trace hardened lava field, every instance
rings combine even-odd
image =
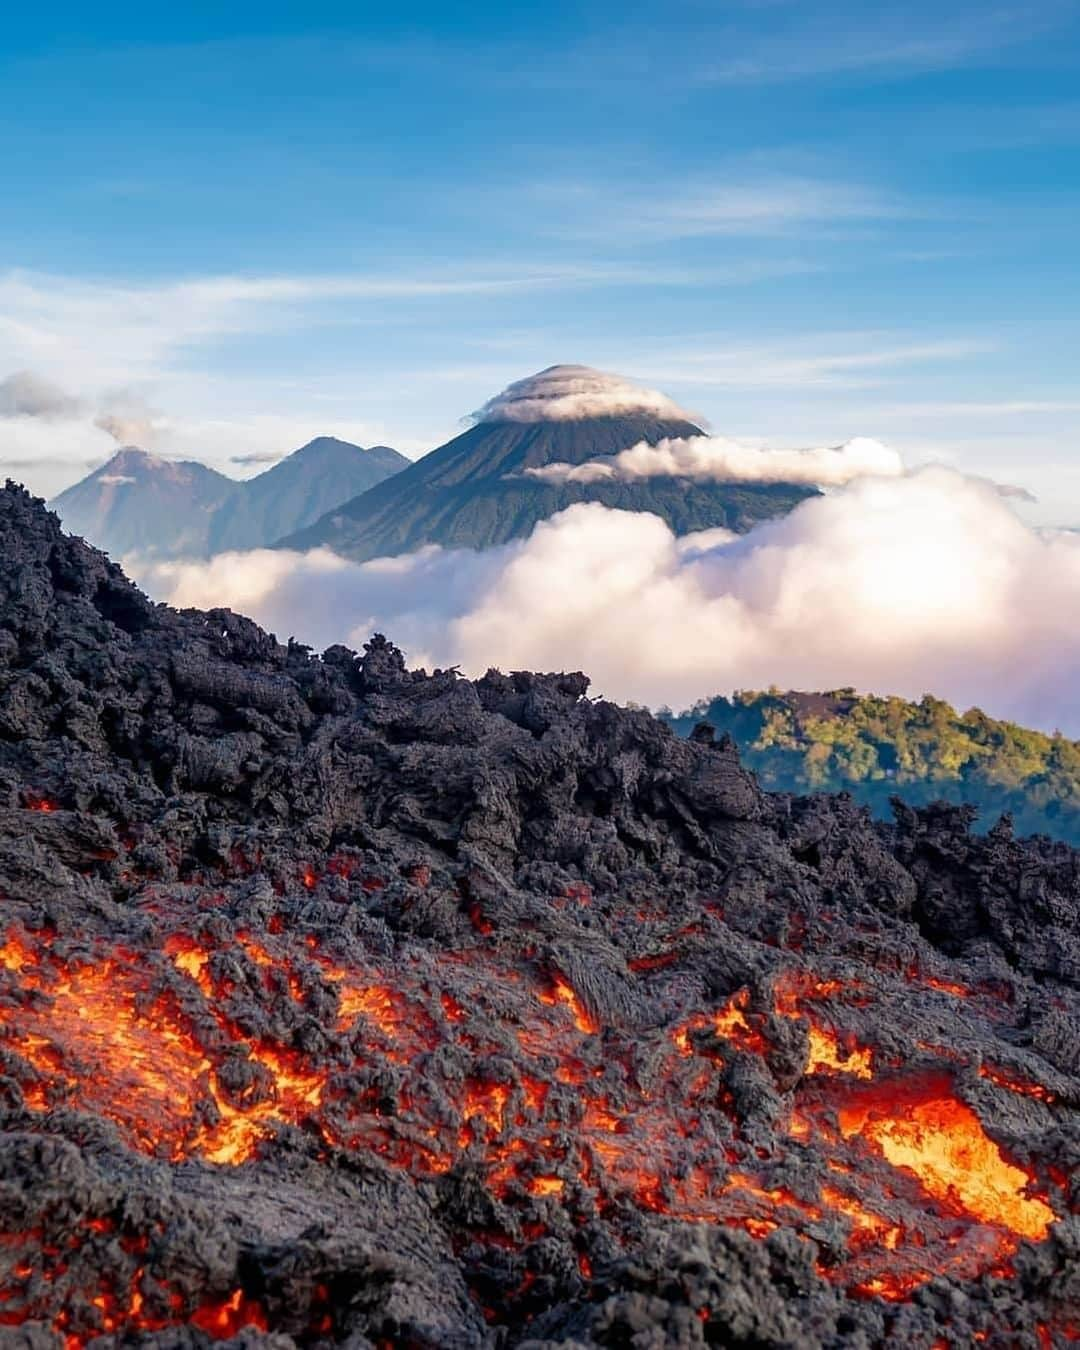
[[[42,506],[11,485],[0,496],[0,1258],[0,1344],[29,1349],[236,1343],[288,1347],[1057,1346],[1080,1340],[1080,854],[1046,841],[1015,841],[1006,822],[979,836],[962,810],[898,811],[893,825],[874,824],[847,799],[763,795],[727,743],[679,740],[646,713],[588,699],[582,675],[413,673],[385,640],[314,656],[225,611],[179,613],[148,603],[101,554],[66,536]]]

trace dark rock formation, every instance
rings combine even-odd
[[[1056,1346],[1080,1335],[1080,925],[1080,853],[998,830],[976,837],[962,809],[901,810],[887,826],[843,798],[763,795],[727,740],[681,739],[647,714],[589,700],[584,676],[411,671],[385,639],[316,656],[225,610],[180,613],[149,603],[103,555],[65,534],[40,504],[9,483],[0,506],[0,1344],[23,1347],[195,1346],[230,1337],[247,1347],[852,1346]]]

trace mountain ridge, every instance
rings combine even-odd
[[[333,437],[318,437],[251,479],[234,479],[199,461],[166,459],[135,446],[122,447],[103,465],[50,501],[70,529],[117,556],[135,553],[162,560],[180,557],[202,558],[223,550],[269,546],[284,532],[311,522],[336,502],[344,501],[410,463],[390,447],[380,446],[368,450]]]
[[[308,442],[265,472],[242,482],[239,490],[217,512],[210,528],[208,552],[269,546],[284,535],[314,522],[329,510],[408,467],[409,459],[387,446],[360,447],[334,437],[322,436]]]

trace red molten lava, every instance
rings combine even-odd
[[[838,1110],[841,1133],[848,1139],[855,1135],[880,1151],[892,1166],[912,1173],[926,1192],[943,1205],[1036,1242],[1046,1238],[1056,1217],[1046,1201],[1026,1193],[1032,1178],[1019,1167],[1007,1161],[998,1145],[986,1135],[978,1118],[969,1107],[952,1096],[906,1103],[899,1112],[894,1098],[866,1098]]]
[[[10,932],[0,952],[0,1030],[24,1067],[16,1074],[30,1114],[66,1105],[111,1120],[131,1147],[148,1154],[236,1167],[255,1157],[281,1129],[302,1125],[321,1134],[326,1147],[370,1152],[418,1177],[442,1174],[463,1161],[481,1171],[492,1194],[527,1218],[504,1245],[542,1239],[554,1205],[574,1215],[605,1215],[630,1202],[660,1216],[735,1226],[761,1238],[784,1226],[835,1254],[837,1224],[844,1234],[843,1251],[819,1262],[820,1274],[858,1295],[900,1300],[940,1271],[965,1279],[1002,1266],[1023,1239],[1042,1241],[1056,1217],[1033,1172],[1009,1159],[954,1089],[947,1063],[935,1076],[882,1076],[876,1053],[843,1029],[870,997],[863,987],[792,970],[776,981],[771,1007],[755,1008],[750,990],[741,988],[712,1008],[682,1007],[655,1036],[604,1024],[561,971],[499,957],[481,938],[477,948],[358,964],[325,950],[318,937],[279,927],[258,938],[242,928],[224,949],[187,932],[167,934],[156,954],[103,946],[66,958],[41,935]],[[805,1024],[808,1051],[786,1135],[781,1128],[772,1154],[749,1144],[728,1074],[740,1062],[766,1075],[780,1017]],[[241,1292],[198,1310],[155,1311],[138,1290],[124,1303],[116,1289],[102,1292],[100,1329],[151,1325],[138,1317],[165,1316],[222,1337],[262,1316]],[[320,1019],[322,1049],[315,1055],[243,1027],[289,1024],[284,1008],[299,1022]],[[223,1047],[248,1064],[248,1086],[238,1096],[219,1076]],[[356,1088],[360,1070],[392,1066],[393,1088]],[[238,990],[266,1021],[236,1016]],[[21,1305],[0,1299],[0,1320]],[[803,1166],[806,1149],[818,1154],[817,1168]],[[828,1174],[820,1185],[798,1178]]]

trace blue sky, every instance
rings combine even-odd
[[[460,419],[510,380],[557,361],[582,362],[622,372],[664,389],[724,433],[793,446],[877,435],[916,462],[935,458],[1033,489],[1038,520],[1080,525],[1080,257],[1080,4],[913,3],[883,15],[875,5],[772,1],[625,3],[493,5],[238,4],[21,6],[7,16],[0,58],[0,118],[5,184],[0,223],[0,378],[27,369],[64,393],[63,409],[48,416],[0,416],[0,466],[47,494],[79,476],[110,447],[93,420],[103,411],[153,424],[158,448],[228,465],[232,455],[279,454],[324,431],[420,453],[460,429]]]

